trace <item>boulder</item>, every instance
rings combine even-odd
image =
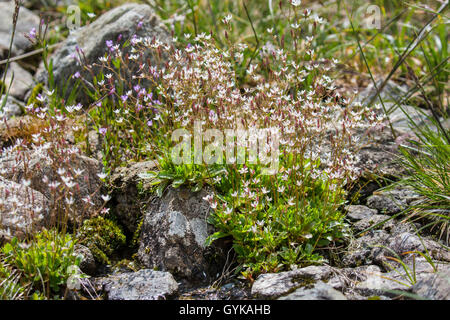
[[[367,200],[367,206],[373,209],[376,209],[380,213],[392,215],[398,213],[403,210],[412,202],[419,199],[421,197],[411,189],[403,187],[398,187],[391,190],[387,190],[377,191],[371,196]]]
[[[132,163],[125,167],[118,167],[111,176],[111,182],[114,188],[111,201],[113,213],[117,216],[120,221],[131,233],[135,232],[140,218],[142,217],[142,209],[144,204],[139,194],[138,185],[141,182],[144,190],[149,190],[148,180],[143,180],[139,178],[139,174],[147,172],[156,168],[156,163],[153,161],[146,161],[144,162]]]
[[[446,270],[435,273],[429,273],[427,274],[413,286],[412,286],[409,291],[423,299],[438,300],[450,300],[450,269],[446,269]]]
[[[14,181],[18,183],[25,179],[30,181],[30,188],[40,192],[47,198],[51,200],[52,196],[51,188],[43,180],[45,176],[50,181],[56,181],[63,182],[57,172],[59,168],[63,168],[73,176],[76,184],[73,195],[75,207],[79,209],[76,211],[77,217],[71,217],[79,220],[84,212],[83,208],[88,207],[82,199],[89,196],[93,205],[97,208],[103,204],[101,197],[102,182],[98,176],[102,169],[102,164],[96,160],[76,153],[62,162],[57,163],[44,152],[37,150],[24,151],[22,156],[18,159],[16,153],[4,154],[0,161],[0,174],[7,179]],[[76,175],[74,169],[82,170],[82,174]]]
[[[364,265],[368,265],[373,264],[377,257],[381,254],[383,250],[379,245],[385,245],[390,236],[385,230],[370,230],[365,234],[351,242],[346,251],[342,259],[343,266],[348,267],[356,267]]]
[[[113,9],[107,12],[88,25],[78,29],[70,34],[69,36],[54,54],[52,57],[54,78],[60,92],[68,80],[67,95],[71,92],[75,81],[71,80],[71,76],[78,72],[88,81],[92,80],[90,73],[84,70],[79,64],[76,59],[77,49],[82,50],[83,61],[88,64],[99,63],[98,58],[103,56],[109,51],[105,41],[111,41],[122,44],[134,35],[138,37],[147,38],[151,40],[155,38],[162,42],[169,43],[171,39],[170,35],[150,6],[144,4],[128,3]],[[41,82],[46,82],[47,76],[45,71],[41,69],[38,73],[37,79]],[[147,64],[147,59],[154,60],[151,55],[150,50],[147,50],[143,59]],[[87,103],[87,97],[78,96],[79,102]],[[129,67],[133,70],[133,65]],[[137,24],[142,23],[140,27]]]
[[[48,204],[48,199],[41,193],[25,185],[10,181],[0,176],[0,238],[10,240],[13,236],[23,240],[27,235],[40,231],[43,226],[45,226],[49,219]]]
[[[408,88],[404,85],[400,85],[393,81],[389,80],[381,91],[380,95],[383,101],[396,101],[402,98],[402,96],[408,92]],[[376,97],[374,101],[376,104],[380,103],[377,94],[377,88],[379,89],[381,85],[384,81],[384,79],[380,79],[376,81],[376,89],[372,82],[363,90],[360,92],[356,98],[356,100],[360,102],[364,105],[368,103]]]
[[[383,295],[391,297],[407,296],[407,292],[413,292],[420,296],[419,291],[426,296],[431,297],[435,294],[437,298],[445,294],[445,290],[442,290],[442,287],[448,286],[448,282],[440,282],[446,278],[441,275],[449,272],[448,265],[433,261],[434,265],[440,270],[443,269],[443,273],[439,274],[428,261],[421,257],[416,259],[414,265],[411,263],[406,263],[406,267],[399,267],[387,273],[377,272],[373,272],[369,274],[366,280],[357,284],[355,288],[358,293],[364,296],[376,296]]]
[[[96,266],[95,259],[92,253],[89,248],[85,246],[80,244],[76,244],[74,248],[74,252],[76,256],[80,255],[82,257],[81,260],[80,267],[81,271],[89,275],[94,275],[96,270]]]
[[[204,198],[209,192],[205,188],[195,194],[187,188],[181,187],[177,189],[168,188],[161,198],[155,198],[144,213],[144,218],[140,232],[138,256],[139,260],[144,266],[170,272],[175,275],[188,280],[204,282],[214,279],[223,269],[223,263],[226,257],[225,247],[220,240],[217,245],[206,246],[205,239],[214,232],[213,226],[207,223],[207,219],[210,213],[210,205]]]
[[[358,221],[363,219],[365,218],[369,218],[377,214],[377,210],[371,209],[365,206],[361,205],[349,205],[344,208],[347,212],[347,216],[350,220],[354,221]]]
[[[24,35],[25,33],[29,33],[32,28],[36,28],[38,31],[40,21],[39,17],[31,11],[21,5],[17,22],[11,55],[13,56],[21,54],[34,46]],[[0,2],[0,52],[4,52],[3,53],[1,58],[6,59],[10,43],[13,25],[13,16],[15,9],[15,1],[9,1],[7,2]]]
[[[32,88],[34,84],[34,81],[32,76],[28,71],[24,69],[16,62],[11,62],[9,66],[5,79],[5,84],[8,89],[9,87],[9,95],[10,95],[20,100],[24,101],[25,96],[28,90]]]
[[[319,280],[326,280],[330,278],[332,274],[332,268],[325,266],[309,266],[307,267],[285,272],[261,274],[253,284],[251,291],[252,295],[258,298],[267,299],[275,299],[290,293],[298,288],[313,284]]]
[[[104,278],[97,279],[96,282],[100,284],[107,300],[160,300],[173,297],[178,292],[178,284],[170,273],[166,272],[150,270],[151,269],[143,269],[136,272],[122,273],[117,274]]]
[[[317,282],[312,288],[305,287],[299,288],[293,292],[286,296],[280,298],[277,300],[347,300],[347,298],[340,292],[335,289],[329,285],[321,281]]]
[[[328,280],[327,284],[339,291],[347,295],[351,292],[353,295],[352,289],[358,283],[366,280],[370,275],[382,273],[380,267],[373,265],[369,265],[367,266],[362,266],[354,268],[349,268],[333,269],[334,274],[333,277]]]
[[[353,225],[353,229],[357,232],[360,232],[374,226],[387,220],[391,217],[386,215],[381,215],[375,214],[375,215],[367,217],[364,218],[357,222]],[[392,224],[392,220],[390,220],[381,225],[376,229],[386,228],[386,224]]]
[[[0,101],[0,106],[4,101],[4,99],[6,99],[6,103],[4,107],[0,116],[0,118],[6,118],[6,120],[8,120],[13,117],[17,117],[21,115],[22,115],[23,111],[20,102],[12,96],[10,96],[2,95]]]

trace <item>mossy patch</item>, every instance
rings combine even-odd
[[[126,245],[126,238],[121,228],[112,220],[101,217],[96,217],[84,221],[84,222],[77,234],[77,237],[81,243],[89,248],[97,261],[104,264],[110,264],[113,253],[117,250]]]

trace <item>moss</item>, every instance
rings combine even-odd
[[[84,222],[77,234],[77,238],[79,239],[80,243],[88,247],[97,261],[104,264],[109,264],[111,263],[110,259],[114,252],[122,247],[126,244],[126,238],[122,230],[114,221],[100,217],[96,217],[84,221]]]
[[[42,83],[38,83],[32,90],[31,94],[27,102],[27,105],[40,106],[41,104],[41,103],[38,99],[37,101],[37,96],[43,92],[44,86]]]
[[[135,246],[139,243],[138,242],[140,235],[144,219],[144,216],[141,216],[135,231],[134,230],[132,241],[132,245]]]

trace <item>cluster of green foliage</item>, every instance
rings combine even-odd
[[[432,119],[430,119],[431,125],[421,126],[414,126],[413,129],[419,140],[411,140],[409,145],[403,145],[400,149],[403,156],[399,159],[407,171],[407,176],[399,182],[400,184],[407,185],[411,187],[423,197],[421,201],[417,202],[409,208],[408,213],[411,213],[414,218],[425,218],[430,221],[425,226],[439,231],[439,236],[444,237],[447,243],[450,236],[450,148],[449,131],[445,132],[443,128]]]
[[[165,156],[158,157],[158,171],[149,171],[138,175],[142,179],[151,179],[150,185],[155,186],[155,192],[160,198],[164,190],[169,186],[176,189],[182,185],[190,187],[192,192],[197,192],[207,185],[214,185],[213,179],[226,172],[225,166],[216,164],[207,166],[200,164],[180,164],[178,165],[174,164],[170,156],[166,152]]]
[[[110,264],[111,262],[110,258],[114,252],[122,247],[126,244],[126,238],[120,226],[117,225],[114,221],[99,216],[84,221],[77,233],[77,238],[80,244],[84,245],[90,249],[96,261],[105,264]]]
[[[19,299],[24,295],[25,291],[25,287],[20,285],[20,275],[10,266],[4,261],[3,256],[0,256],[0,300],[15,300]]]
[[[207,184],[213,184],[225,204],[232,204],[233,215],[228,213],[229,207],[218,205],[210,220],[220,231],[210,238],[209,243],[223,236],[233,236],[236,254],[245,267],[244,275],[249,278],[261,272],[278,271],[290,265],[313,263],[324,260],[315,250],[345,237],[346,226],[342,223],[343,215],[339,209],[345,198],[341,187],[330,190],[331,181],[303,181],[301,202],[296,207],[286,206],[289,199],[281,197],[272,202],[260,202],[255,210],[249,210],[249,203],[237,201],[231,194],[239,185],[240,176],[235,174],[241,167],[231,169],[224,165],[207,166],[190,164],[174,165],[167,154],[158,159],[159,171],[141,174],[141,178],[151,178],[157,194],[161,196],[165,188],[187,185],[195,192]],[[426,36],[418,41],[419,45],[403,57],[404,52],[418,39],[419,25],[428,21],[416,13],[423,11],[432,16],[436,11],[419,7],[417,2],[406,4],[396,1],[377,0],[374,4],[382,8],[383,26],[381,30],[365,28],[361,18],[366,7],[361,5],[363,1],[338,1],[322,8],[318,13],[332,19],[318,30],[319,34],[314,39],[313,46],[318,58],[344,57],[344,64],[360,73],[366,82],[369,77],[374,81],[373,74],[384,74],[386,70],[393,70],[388,77],[410,81],[417,76],[417,82],[387,113],[406,103],[424,106],[438,110],[441,117],[446,117],[448,102],[445,93],[448,88],[448,62],[447,24],[440,13]],[[241,40],[249,44],[249,49],[244,52],[243,63],[233,65],[240,87],[252,86],[252,82],[246,75],[248,65],[258,59],[263,46],[274,39],[264,34],[266,29],[272,29],[272,34],[279,35],[277,44],[291,54],[296,54],[290,44],[289,22],[284,13],[288,2],[259,0],[251,1],[155,0],[150,3],[178,38],[182,46],[190,40],[184,38],[185,33],[198,34],[212,31],[219,48]],[[414,147],[402,147],[403,163],[411,176],[400,182],[414,188],[427,199],[413,210],[434,217],[443,232],[447,232],[449,215],[449,150],[448,131],[439,126],[439,120],[433,119],[435,130],[413,127],[420,141],[414,143]],[[97,108],[90,108],[89,115],[98,130],[109,127],[103,140],[104,164],[108,171],[124,163],[128,155],[138,161],[153,153],[146,149],[148,136],[156,137],[159,129],[146,124],[155,114],[135,114],[112,127],[110,119],[114,119],[114,110],[124,107],[121,100],[105,97]],[[125,237],[120,229],[113,221],[99,217],[85,221],[77,236],[90,249],[99,262],[109,263],[112,253],[125,244]],[[281,181],[262,176],[256,167],[246,164],[254,172],[250,178],[258,180],[256,188],[276,186],[288,188],[296,183],[294,177]],[[84,22],[88,21],[87,12],[99,14],[118,2],[93,0],[81,3]],[[219,21],[230,12],[235,22],[233,30],[225,29]],[[155,143],[163,149],[169,145],[162,134]],[[294,165],[287,157],[280,162],[283,169]],[[124,82],[116,86],[118,96],[124,95]],[[93,85],[105,80],[104,74],[96,74]],[[118,57],[110,63],[119,71],[121,62]],[[35,88],[33,101],[42,88]],[[94,100],[101,99],[102,95],[93,95]],[[225,171],[227,177],[216,180]],[[51,76],[51,62],[47,68]],[[338,28],[348,24],[352,27]]]
[[[31,242],[20,241],[16,238],[5,244],[1,249],[2,260],[0,266],[0,279],[10,286],[2,286],[3,294],[25,294],[25,288],[27,288],[27,296],[32,299],[49,298],[57,298],[63,295],[62,291],[65,287],[68,279],[73,273],[73,269],[79,266],[81,257],[77,257],[74,252],[74,246],[75,242],[69,234],[62,234],[54,230],[49,231],[44,230],[34,236]]]

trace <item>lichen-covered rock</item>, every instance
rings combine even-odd
[[[347,300],[347,298],[340,292],[335,289],[329,285],[321,281],[315,283],[313,287],[305,287],[299,288],[293,292],[286,296],[280,298],[277,300]]]
[[[32,28],[36,28],[38,30],[40,21],[39,17],[31,11],[26,8],[21,6],[19,12],[12,49],[12,56],[21,54],[34,45],[24,36],[25,33],[29,33]],[[15,4],[14,1],[8,1],[6,2],[0,2],[0,51],[3,51],[3,58],[6,58],[7,52],[10,42],[13,26],[13,16],[15,8]]]
[[[392,190],[385,190],[376,192],[371,196],[367,199],[367,206],[374,209],[378,210],[379,213],[392,215],[398,213],[406,208],[412,201],[417,200],[420,196],[412,190],[408,188],[397,188]]]
[[[2,95],[0,101],[0,106],[4,101],[4,99],[6,99],[6,103],[4,107],[0,116],[0,118],[6,118],[6,120],[10,119],[12,117],[16,117],[22,115],[23,111],[20,102],[12,96],[10,96]]]
[[[79,210],[77,214],[81,216],[71,217],[77,220],[82,218],[81,215],[85,213],[83,209],[87,206],[83,199],[89,196],[95,207],[100,207],[103,203],[101,196],[101,189],[103,184],[98,175],[102,170],[102,164],[97,160],[78,154],[74,154],[69,158],[65,159],[66,163],[55,163],[55,161],[43,154],[37,151],[30,151],[25,153],[21,159],[17,159],[17,155],[13,154],[5,154],[0,160],[0,166],[3,170],[0,173],[3,177],[15,182],[20,183],[25,179],[30,181],[30,188],[38,191],[51,200],[52,196],[51,188],[44,181],[44,176],[50,181],[59,181],[57,170],[63,166],[68,170],[82,170],[81,174],[75,176],[74,182],[77,183],[76,192],[73,196],[75,204]]]
[[[383,295],[391,297],[401,296],[403,292],[413,292],[418,293],[419,289],[423,293],[432,296],[434,291],[438,297],[442,292],[442,284],[440,276],[436,274],[436,271],[428,261],[421,257],[416,259],[413,267],[412,263],[407,263],[407,269],[401,266],[389,272],[373,272],[369,274],[366,280],[361,282],[356,285],[355,290],[360,294],[364,296],[376,296]],[[449,268],[445,264],[433,261],[434,265],[440,270],[444,269],[444,272],[448,272]],[[435,285],[439,288],[433,288],[435,281],[440,283]],[[419,285],[414,288],[414,280]]]
[[[147,38],[151,40],[155,38],[165,43],[169,43],[171,39],[170,35],[150,6],[144,4],[128,3],[113,9],[107,12],[88,25],[77,30],[70,35],[53,55],[53,71],[55,83],[59,86],[60,91],[65,84],[69,79],[67,90],[69,95],[74,84],[74,80],[70,80],[70,76],[74,74],[78,71],[86,80],[90,81],[92,76],[86,71],[84,71],[72,55],[77,52],[77,48],[83,52],[83,60],[88,64],[98,63],[98,58],[103,56],[109,50],[106,45],[106,41],[111,41],[122,44],[136,34],[137,37]],[[40,82],[46,82],[46,72],[42,70],[39,72],[37,77]],[[148,49],[143,60],[155,61]],[[81,102],[86,102],[86,97],[78,97]],[[127,54],[123,51],[123,55]]]
[[[372,227],[377,228],[375,227],[379,224],[383,224],[378,229],[387,227],[386,226],[386,224],[392,224],[392,220],[386,221],[391,217],[387,215],[382,215],[374,214],[376,215],[369,216],[362,219],[354,224],[353,223],[353,228],[356,232],[360,232],[369,228]]]
[[[16,62],[11,62],[6,74],[5,80],[5,84],[9,89],[9,95],[14,97],[23,101],[28,90],[32,88],[34,83],[32,76],[28,71],[24,69]]]
[[[14,237],[22,239],[29,235],[39,231],[49,222],[48,199],[41,193],[27,186],[6,179],[0,176],[0,239],[4,239],[8,240]]]
[[[154,161],[146,161],[144,162],[131,163],[126,167],[120,167],[115,170],[111,177],[111,182],[114,187],[111,201],[113,213],[117,216],[120,221],[131,233],[135,233],[139,220],[142,215],[142,208],[144,204],[140,200],[138,186],[141,182],[144,190],[149,189],[146,185],[147,181],[139,178],[139,174],[144,173],[155,169],[156,165]]]
[[[251,292],[254,297],[266,299],[275,299],[291,292],[300,287],[305,286],[320,280],[326,280],[332,276],[332,269],[327,266],[309,266],[307,267],[285,272],[261,274],[253,284]]]
[[[358,283],[366,280],[370,275],[382,273],[380,267],[373,265],[367,265],[353,268],[349,268],[333,269],[334,275],[328,280],[327,284],[346,295],[353,295],[354,293],[352,290]]]
[[[410,289],[411,292],[421,298],[435,300],[450,300],[450,268],[443,271],[439,271],[436,273],[429,273],[427,274],[413,286]]]
[[[381,91],[380,95],[383,101],[396,101],[400,98],[406,93],[408,92],[408,88],[406,86],[398,85],[395,81],[389,80]],[[372,82],[363,90],[357,96],[356,100],[360,102],[364,105],[368,103],[373,99],[376,98],[375,103],[379,103],[377,96],[377,90],[376,88],[380,88],[381,85],[384,81],[384,79],[380,79],[376,81],[377,85],[375,89],[373,82]]]
[[[89,275],[93,275],[95,273],[96,269],[96,265],[94,257],[92,253],[89,248],[83,245],[79,244],[76,244],[74,248],[74,254],[78,256],[78,255],[82,257],[81,259],[80,266],[81,271]]]
[[[97,279],[97,281],[100,285],[108,300],[160,300],[172,297],[178,292],[178,284],[170,273],[166,272],[158,271],[147,269],[143,269],[136,272],[124,273],[116,274],[105,278]]]
[[[424,237],[420,237],[416,234],[408,232],[404,232],[394,236],[390,238],[386,245],[389,248],[399,255],[402,255],[407,252],[420,252],[425,253],[431,257],[438,260],[445,261],[450,261],[450,254],[447,248],[434,241]]]
[[[141,263],[147,267],[172,272],[175,276],[198,281],[208,281],[215,277],[223,268],[222,262],[226,257],[226,253],[221,245],[214,245],[207,247],[205,241],[214,231],[214,227],[206,222],[210,212],[209,203],[203,199],[209,193],[205,188],[195,194],[187,188],[181,187],[177,189],[168,188],[161,198],[155,198],[144,214],[144,218],[140,232],[138,257]]]
[[[342,262],[345,267],[356,267],[364,265],[368,265],[373,264],[377,257],[382,253],[383,249],[378,246],[385,245],[390,236],[385,230],[371,230],[364,235],[356,239],[349,246],[346,250],[346,252],[342,258]]]
[[[377,210],[371,209],[365,206],[361,205],[349,205],[344,208],[347,212],[347,216],[349,219],[353,221],[357,221],[361,220],[365,218],[369,218],[377,214]]]

